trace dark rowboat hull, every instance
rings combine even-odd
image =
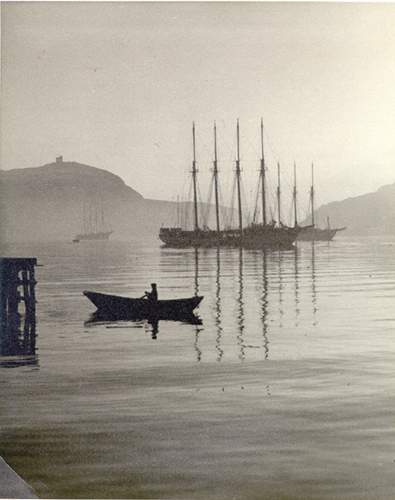
[[[143,319],[153,317],[160,319],[166,319],[183,318],[192,315],[193,311],[199,304],[204,297],[198,296],[189,298],[168,300],[160,300],[154,305],[147,299],[124,297],[88,291],[82,292],[96,307],[100,313],[118,318],[130,318]]]

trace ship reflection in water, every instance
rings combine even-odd
[[[16,314],[7,321],[2,323],[0,329],[0,367],[10,368],[29,365],[38,366],[38,357],[36,354],[36,325],[35,318],[19,314]]]
[[[233,249],[226,248],[162,249],[159,265],[162,283],[170,283],[168,294],[173,296],[180,295],[179,289],[189,285],[189,292],[205,297],[196,313],[183,317],[154,317],[143,319],[124,318],[120,321],[96,312],[85,322],[86,326],[104,326],[108,328],[137,328],[150,333],[151,339],[165,341],[178,330],[180,324],[191,325],[190,347],[194,352],[194,361],[215,361],[219,362],[236,358],[242,362],[247,359],[258,359],[268,360],[270,356],[271,336],[275,337],[277,346],[289,331],[293,331],[296,340],[298,335],[306,334],[300,330],[307,325],[314,327],[318,326],[318,307],[314,242],[289,251],[264,252],[259,250]],[[177,280],[182,280],[182,285],[177,287]]]
[[[217,362],[235,355],[241,361],[258,358],[265,360],[270,359],[270,336],[273,334],[278,342],[286,333],[281,334],[281,330],[294,331],[296,343],[299,329],[308,323],[313,327],[318,327],[318,305],[314,243],[287,251],[266,252],[262,251],[249,251],[241,248],[233,251],[218,248],[215,252],[215,297],[211,299],[215,314],[213,326],[216,330],[215,345]],[[205,293],[209,284],[202,284],[200,289],[201,295]],[[201,250],[207,260],[210,256],[210,251]],[[207,282],[207,270],[201,278]],[[233,274],[233,283],[229,284],[229,279]],[[231,338],[235,339],[232,346]],[[214,257],[209,262],[214,263]]]

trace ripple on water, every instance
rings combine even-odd
[[[152,242],[123,243],[114,241],[101,245],[39,244],[6,249],[8,253],[37,256],[44,267],[38,268],[38,337],[32,354],[0,358],[2,398],[0,420],[2,431],[0,452],[44,497],[193,498],[390,498],[394,488],[395,433],[393,425],[394,355],[394,302],[395,266],[392,241],[340,238],[331,244],[300,244],[296,251],[266,253],[228,249],[178,250],[162,249]],[[139,297],[151,282],[158,282],[160,297],[188,296],[198,293],[206,296],[199,309],[202,325],[161,321],[156,329],[148,322],[87,323],[93,310],[80,291],[88,289]]]

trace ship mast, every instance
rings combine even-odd
[[[315,226],[314,213],[314,172],[314,166],[312,162],[311,169],[311,174],[312,182],[310,191],[311,209],[312,226],[314,227]]]
[[[101,204],[100,210],[101,208],[101,230],[105,230],[104,213],[103,201]]]
[[[197,231],[199,230],[198,219],[197,192],[197,180],[196,157],[196,151],[195,128],[195,124],[193,121],[193,127],[192,131],[193,135],[193,154],[192,171],[193,185],[194,207],[194,230]]]
[[[298,224],[297,213],[297,197],[296,178],[296,164],[294,161],[294,182],[293,195],[294,215],[294,225],[296,228]]]
[[[267,223],[266,216],[266,192],[265,165],[264,154],[263,131],[263,120],[261,117],[261,168],[260,172],[261,178],[262,202],[262,222],[264,227]]]
[[[180,200],[178,195],[177,198],[177,208],[176,212],[177,216],[177,227],[181,227],[180,218]]]
[[[216,219],[216,225],[217,231],[219,234],[220,230],[219,207],[218,181],[218,177],[217,154],[217,141],[216,124],[214,121],[214,163],[213,161],[214,166],[213,173],[214,179],[215,197]]]
[[[243,232],[242,213],[241,196],[240,167],[240,161],[239,128],[239,120],[237,120],[237,148],[236,171],[237,190],[238,200],[238,206],[239,226],[240,236],[242,236]]]
[[[278,220],[278,225],[280,228],[281,224],[281,198],[280,179],[280,164],[281,163],[277,162],[277,175],[278,179],[277,194],[277,200]]]

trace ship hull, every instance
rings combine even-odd
[[[284,227],[274,227],[268,226],[256,225],[254,226],[247,227],[244,233],[242,245],[244,248],[259,249],[290,249],[294,248],[294,243],[301,229],[297,227],[296,228]]]
[[[331,241],[339,231],[345,230],[345,227],[341,228],[335,228],[331,229],[329,228],[323,229],[311,227],[303,229],[297,236],[297,241]]]
[[[79,241],[97,241],[108,240],[110,236],[112,233],[112,231],[109,231],[105,232],[98,232],[94,233],[78,234],[74,239],[74,240]]]
[[[202,247],[241,247],[249,249],[291,249],[296,238],[301,229],[284,227],[280,228],[270,226],[254,225],[246,227],[241,238],[239,230],[226,230],[219,232],[207,230],[190,231],[182,230],[178,228],[162,228],[160,232],[159,237],[166,247],[175,248]]]

